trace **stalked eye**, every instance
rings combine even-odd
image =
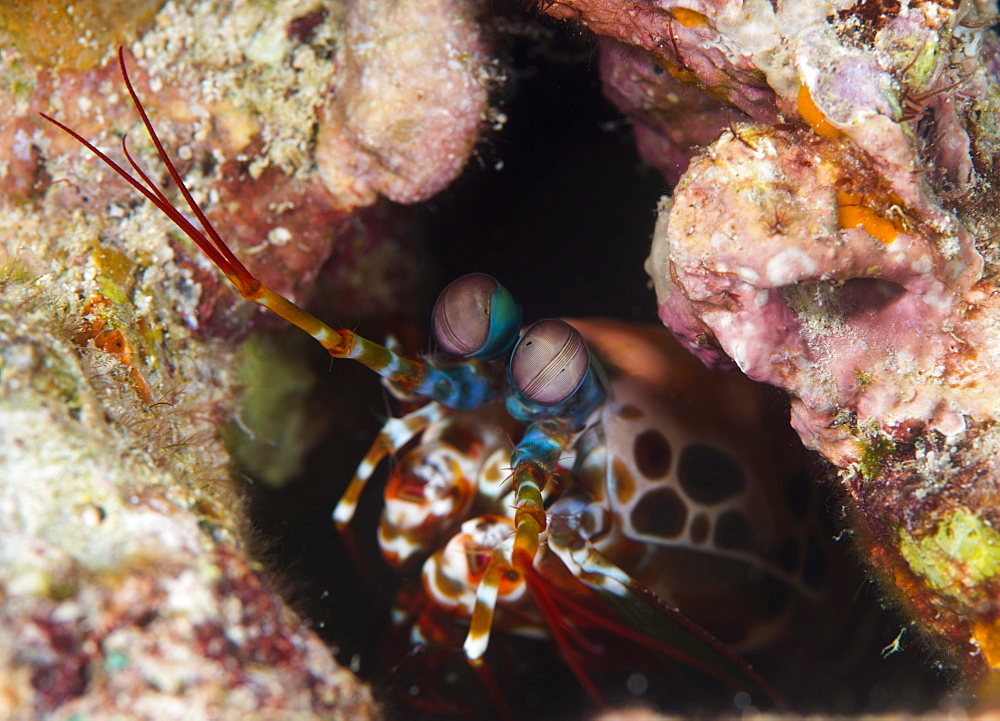
[[[447,353],[460,357],[474,357],[484,360],[492,359],[507,351],[513,342],[520,324],[521,314],[510,293],[490,275],[476,273],[463,276],[449,284],[440,295],[434,307],[432,317],[433,332],[438,345]]]
[[[528,399],[541,405],[556,405],[568,399],[579,387],[585,378],[590,366],[590,360],[588,348],[580,333],[566,322],[554,318],[537,322],[528,328],[515,347],[510,363],[510,377],[517,389]]]

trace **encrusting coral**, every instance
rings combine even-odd
[[[379,193],[399,202],[410,203],[427,199],[444,188],[462,170],[476,140],[486,106],[490,72],[487,51],[475,13],[478,6],[465,0],[408,1],[387,3],[382,0],[360,0],[349,5],[344,26],[343,68],[336,95],[325,110],[316,153],[320,174],[332,194],[342,202],[369,205]]]
[[[655,166],[684,175],[661,207],[648,269],[655,282],[661,319],[704,361],[716,367],[737,366],[753,378],[787,388],[792,398],[792,423],[804,441],[842,469],[842,481],[855,504],[855,532],[875,568],[927,637],[973,680],[992,680],[1000,666],[1000,435],[995,431],[1000,409],[996,386],[1000,349],[997,273],[997,114],[1000,104],[995,64],[1000,43],[988,27],[997,15],[993,3],[790,2],[608,2],[569,0],[544,6],[552,16],[576,19],[630,49],[610,62],[609,95],[640,124],[640,148]],[[658,120],[671,112],[684,124],[709,124],[717,138],[702,153],[684,142],[706,128],[662,130]],[[703,100],[678,115],[670,97],[675,83],[697,85]]]
[[[334,662],[324,644],[289,611],[247,558],[239,540],[241,496],[226,478],[225,457],[212,420],[229,405],[224,369],[229,351],[220,343],[187,345],[188,359],[222,371],[214,379],[190,372],[183,377],[194,385],[189,392],[158,395],[153,406],[142,403],[115,359],[95,349],[82,354],[73,339],[78,319],[66,311],[67,291],[22,268],[0,279],[0,611],[0,714],[5,718],[100,716],[122,713],[149,718],[270,718],[279,710],[301,712],[306,717],[371,718],[376,713],[368,691]],[[177,371],[150,374],[157,390]],[[174,356],[161,345],[160,362],[173,366]]]
[[[487,54],[472,19],[453,17],[448,4],[395,3],[404,20],[421,5],[443,38],[437,63],[425,42],[414,63],[401,26],[374,4],[289,0],[261,3],[219,2],[134,4],[117,4],[118,24],[108,27],[99,2],[64,3],[52,24],[28,22],[21,6],[0,9],[0,556],[0,716],[11,718],[130,715],[160,718],[271,718],[286,712],[302,718],[370,718],[378,714],[367,689],[336,664],[324,644],[287,608],[247,556],[241,494],[232,483],[218,428],[239,409],[238,347],[259,313],[234,299],[216,273],[169,223],[76,142],[37,114],[53,115],[124,163],[119,147],[126,132],[132,153],[158,182],[165,178],[121,82],[115,51],[122,42],[133,82],[181,173],[213,222],[260,277],[290,297],[304,297],[331,253],[338,255],[337,276],[353,288],[352,307],[386,313],[426,286],[419,250],[394,226],[392,211],[357,212],[378,195],[335,193],[355,167],[334,167],[317,152],[317,137],[343,148],[355,142],[382,158],[406,200],[426,197],[452,180],[471,152],[486,114]],[[353,115],[349,139],[338,136],[338,106],[372,91],[365,82],[395,86],[397,127],[387,134]],[[419,97],[445,77],[455,105],[428,131]],[[399,166],[414,142],[444,149],[437,162],[422,153],[419,168]],[[351,43],[367,45],[375,37],[384,45],[376,59]],[[402,132],[407,123],[425,128],[422,135]],[[391,294],[378,280],[393,277]]]

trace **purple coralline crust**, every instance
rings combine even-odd
[[[805,441],[842,467],[859,459],[860,447],[851,443],[841,421],[848,412],[858,426],[878,425],[886,432],[917,420],[950,436],[964,428],[963,413],[983,422],[993,416],[993,397],[982,391],[997,368],[977,326],[964,320],[971,303],[990,303],[978,282],[983,265],[966,230],[939,212],[887,245],[859,228],[840,228],[836,187],[843,181],[853,150],[846,141],[822,139],[808,132],[743,128],[738,137],[727,134],[695,161],[676,190],[669,212],[662,212],[651,269],[659,285],[661,318],[701,356],[717,365],[731,357],[749,376],[793,391],[793,422]]]
[[[714,140],[725,127],[734,122],[745,120],[746,116],[726,105],[710,98],[694,86],[678,81],[657,63],[654,56],[609,39],[602,39],[599,44],[600,71],[604,93],[622,113],[633,119],[636,144],[642,157],[652,164],[672,185],[677,182],[694,153]]]
[[[775,94],[745,48],[734,38],[709,21],[709,17],[738,21],[744,12],[744,2],[705,2],[704,6],[652,0],[633,0],[629,2],[609,2],[605,0],[571,0],[556,2],[544,0],[539,4],[545,13],[559,19],[580,21],[598,35],[611,38],[649,53],[653,60],[683,82],[696,85],[713,98],[740,110],[758,121],[772,123],[778,120]],[[771,6],[766,3],[754,3],[745,9],[748,14],[762,12]]]
[[[474,15],[477,6],[465,0],[406,0],[388,3],[383,0],[361,0],[351,4],[345,20],[342,65],[337,91],[324,113],[316,152],[320,173],[329,191],[342,203],[351,206],[371,204],[379,194],[403,204],[425,200],[443,189],[462,171],[477,140],[486,113],[489,79],[487,49]]]
[[[869,35],[875,3],[842,10],[824,3],[801,3],[774,8],[768,1],[687,3],[671,0],[637,0],[625,4],[594,0],[571,0],[541,5],[553,17],[578,20],[601,36],[611,38],[628,47],[619,60],[605,60],[605,93],[642,126],[664,132],[650,117],[675,112],[670,81],[648,78],[654,67],[664,70],[680,83],[688,86],[689,102],[709,108],[713,101],[720,107],[711,119],[696,111],[675,119],[668,132],[686,139],[724,129],[723,112],[733,113],[732,123],[747,117],[770,126],[803,123],[800,91],[805,87],[824,119],[868,154],[876,170],[889,181],[903,202],[920,204],[922,200],[911,133],[899,121],[902,116],[917,116],[929,104],[946,103],[950,93],[943,93],[960,76],[966,85],[982,85],[983,73],[964,64],[977,62],[969,52],[990,40],[976,37],[968,46],[956,36],[955,25],[972,11],[934,4],[886,11],[877,17],[879,32]],[[954,124],[937,132],[944,146],[962,144],[966,131]],[[656,158],[651,150],[645,157],[673,182],[673,158]],[[687,140],[670,142],[670,152],[686,151]],[[944,168],[962,175],[960,157]],[[627,73],[617,67],[629,65]]]

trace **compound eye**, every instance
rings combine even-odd
[[[510,372],[511,378],[518,391],[531,401],[543,405],[556,405],[568,399],[580,386],[589,370],[590,360],[588,348],[581,334],[566,322],[555,319],[537,321],[524,334],[517,343],[510,361]]]
[[[432,327],[436,341],[444,352],[460,357],[477,357],[487,361],[508,349],[514,338],[520,323],[520,311],[507,290],[489,275],[476,273],[460,277],[445,288],[437,299],[432,315]]]

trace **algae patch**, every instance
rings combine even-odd
[[[942,518],[933,533],[917,538],[900,529],[899,538],[902,554],[913,570],[935,589],[950,596],[964,597],[968,594],[966,590],[1000,574],[1000,533],[967,509],[959,508]]]

